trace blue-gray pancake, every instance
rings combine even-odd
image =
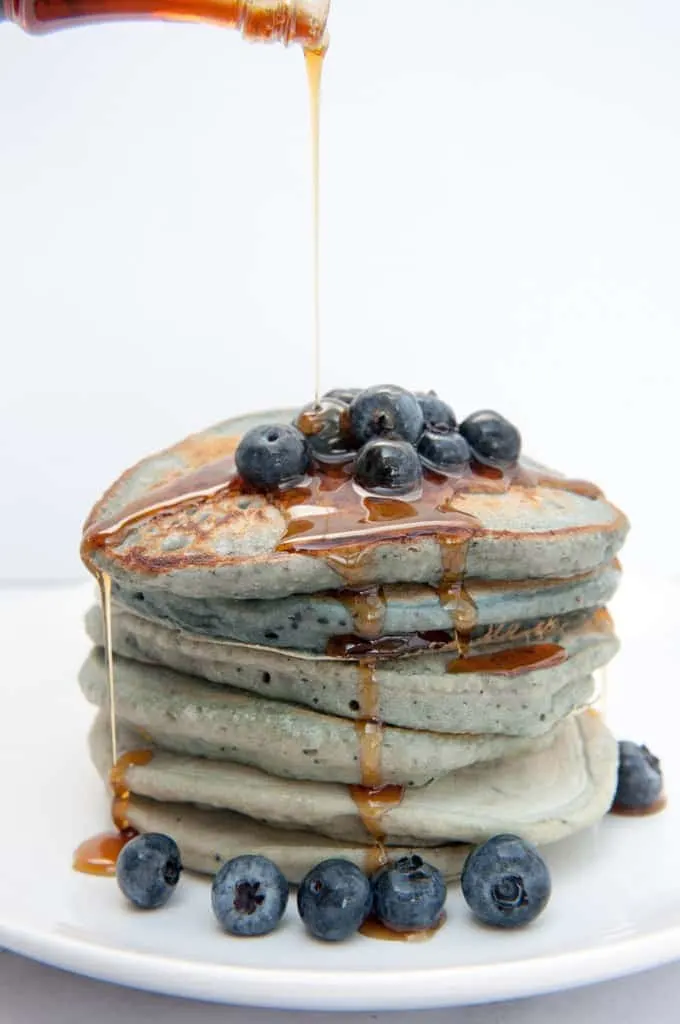
[[[377,664],[374,674],[375,715],[383,721],[379,776],[383,784],[422,785],[460,767],[538,747],[561,720],[593,698],[592,670],[609,658],[616,641],[595,623],[589,631],[577,630],[563,638],[564,662],[508,676],[481,671],[449,674],[450,652],[433,652]],[[144,732],[161,748],[177,753],[239,762],[285,778],[364,783],[362,732],[350,715],[359,717],[364,679],[357,665],[338,659],[327,659],[306,655],[288,656],[272,649],[271,653],[285,665],[296,660],[312,692],[338,693],[343,679],[351,681],[344,715],[332,715],[282,699],[286,677],[273,672],[278,688],[277,699],[148,663],[116,656],[116,704],[119,719]],[[102,648],[95,648],[84,664],[78,677],[86,698],[100,707],[107,703],[106,669]],[[251,656],[265,653],[242,645],[230,654],[238,677]],[[390,724],[397,716],[407,720],[407,727]],[[232,645],[211,644],[223,650]]]
[[[470,654],[499,649],[510,650],[538,643],[561,644],[568,658],[563,663],[507,676],[484,672],[455,674],[447,671],[458,656],[453,650],[427,651],[404,657],[379,659],[375,666],[376,710],[383,722],[400,727],[452,733],[484,733],[523,736],[540,735],[572,711],[589,703],[593,695],[592,673],[609,661],[619,648],[607,614],[599,612],[585,618],[574,613],[562,620],[545,620],[521,630],[510,623],[505,630],[490,626],[487,639],[471,645]],[[117,665],[128,659],[173,669],[184,676],[246,691],[269,701],[280,701],[355,721],[366,716],[362,704],[362,680],[356,661],[198,637],[159,624],[114,606],[112,619],[114,652],[122,656]],[[95,607],[88,613],[86,624],[89,636],[98,646],[104,642],[100,611]],[[154,685],[155,673],[152,667],[137,674],[137,688]],[[103,671],[97,670],[100,691],[103,697]]]
[[[104,570],[127,591],[145,594],[152,587],[191,598],[268,599],[333,590],[347,586],[347,578],[328,555],[312,556],[279,548],[289,526],[286,514],[263,494],[222,492],[197,504],[189,503],[130,524],[91,554],[93,567]],[[530,488],[513,486],[504,493],[469,493],[456,496],[456,510],[475,517],[480,525],[469,546],[466,568],[467,577],[488,580],[562,578],[590,572],[611,562],[623,542],[629,525],[622,513],[602,497],[593,497],[546,485]],[[155,489],[234,451],[237,437],[253,425],[266,422],[289,422],[295,410],[275,410],[221,423],[139,463],[117,480],[94,509],[89,524],[121,516],[132,502],[145,501]],[[352,586],[398,583],[438,584],[445,574],[438,536],[402,536],[371,545],[352,572]]]
[[[242,853],[262,853],[274,859],[292,882],[297,882],[315,863],[327,856],[346,856],[363,868],[371,867],[370,840],[347,787],[333,783],[291,781],[267,775],[256,769],[224,761],[211,761],[155,750],[150,764],[129,769],[125,778],[133,795],[128,814],[133,825],[143,830],[169,832],[180,844],[185,865],[199,871],[214,873],[223,861]],[[598,714],[587,712],[563,722],[551,735],[550,741],[523,754],[462,769],[420,789],[407,790],[400,805],[392,808],[381,820],[392,857],[411,849],[422,849],[427,860],[436,863],[450,879],[457,876],[469,843],[478,843],[495,834],[510,831],[540,845],[559,840],[596,822],[609,810],[616,783],[617,745]],[[111,757],[107,718],[100,714],[89,737],[92,756],[99,773],[106,779]],[[125,727],[119,732],[122,750],[148,746],[148,739]]]
[[[364,635],[360,609],[369,599],[352,599],[351,592],[328,592],[320,594],[301,594],[276,600],[234,600],[215,595],[191,597],[158,587],[148,587],[143,591],[115,584],[113,591],[115,600],[137,614],[198,636],[326,654],[331,639],[353,634]],[[621,574],[617,564],[608,564],[584,575],[565,579],[490,582],[474,579],[466,581],[463,601],[472,602],[472,618],[480,634],[486,627],[562,616],[573,611],[597,608],[607,603],[616,591]],[[405,635],[421,632],[452,631],[452,611],[442,603],[435,588],[421,584],[393,584],[384,586],[373,598],[375,635]]]

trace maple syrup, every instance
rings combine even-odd
[[[342,603],[351,616],[355,633],[361,639],[377,639],[383,636],[387,606],[382,588],[377,586],[353,590],[344,590],[336,592],[333,596]]]
[[[397,658],[418,652],[433,651],[449,648],[456,646],[453,633],[442,631],[420,631],[412,633],[380,636],[372,640],[364,637],[352,635],[341,635],[329,638],[326,647],[326,656],[350,659],[365,658],[386,659]]]
[[[117,751],[117,740],[115,690],[112,637],[111,602],[111,580],[110,575],[102,571],[97,571],[96,576],[100,594],[100,606],[104,626],[105,656],[111,737],[112,760],[115,766],[118,758]]]
[[[5,16],[28,32],[38,34],[55,29],[109,21],[146,19],[185,22],[211,23],[222,27],[236,29],[248,40],[277,41],[315,47],[321,45],[325,32],[330,0],[56,0],[4,0]],[[3,10],[3,4],[0,0],[0,16]]]
[[[553,643],[546,643],[501,649],[490,653],[478,654],[452,660],[447,666],[447,672],[451,674],[460,674],[478,672],[509,677],[517,676],[532,671],[555,667],[563,663],[568,657],[567,651],[560,645]]]
[[[432,938],[442,927],[446,920],[446,913],[442,912],[437,922],[433,927],[425,929],[416,929],[400,932],[389,928],[376,917],[371,915],[359,929],[359,933],[365,937],[387,941],[414,942],[426,941]]]
[[[310,109],[312,167],[312,227],[313,279],[313,359],[315,404],[319,403],[321,389],[320,381],[321,325],[320,290],[320,120],[322,71],[327,47],[327,40],[318,47],[308,45],[305,50],[305,61],[307,74]]]
[[[82,842],[75,851],[73,857],[73,866],[76,871],[101,876],[114,876],[117,858],[124,846],[138,834],[130,825],[127,815],[130,792],[124,777],[129,767],[149,764],[153,755],[151,750],[134,750],[126,753],[116,759],[109,773],[109,784],[112,794],[112,818],[116,831],[100,833]]]
[[[660,797],[652,804],[645,808],[631,808],[616,804],[611,805],[610,813],[618,816],[641,817],[648,817],[662,812],[667,807],[668,799],[665,793],[662,793]]]

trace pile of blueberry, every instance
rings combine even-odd
[[[297,890],[298,913],[312,937],[332,942],[345,940],[356,933],[371,913],[392,932],[424,931],[438,926],[446,898],[446,884],[439,870],[412,853],[380,869],[371,879],[349,860],[337,858],[322,861],[307,874]],[[547,866],[535,847],[516,836],[499,834],[469,854],[462,876],[463,895],[474,915],[484,923],[509,928],[529,923],[546,907],[552,886]],[[279,867],[266,857],[252,854],[239,856],[225,863],[214,878],[211,892],[212,908],[217,921],[227,933],[238,936],[267,935],[277,927],[285,911],[289,896],[288,884]],[[120,853],[116,868],[117,881],[125,896],[138,908],[151,909],[165,905],[176,887],[182,868],[179,848],[169,836],[151,833],[135,837]]]
[[[362,488],[379,495],[401,495],[416,491],[422,479],[423,467],[450,475],[460,474],[474,461],[502,469],[508,468],[518,461],[522,440],[517,429],[501,415],[488,409],[474,413],[458,424],[452,408],[434,393],[414,393],[391,384],[364,389],[334,389],[302,410],[293,424],[271,424],[254,427],[243,436],[236,452],[236,466],[244,480],[258,489],[268,490],[295,485],[303,479],[314,462],[326,465],[352,463],[354,479]]]

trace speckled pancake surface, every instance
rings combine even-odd
[[[138,614],[195,635],[324,654],[334,638],[360,633],[362,608],[348,591],[293,595],[279,600],[232,600],[221,597],[185,596],[157,587],[148,587],[143,592],[115,584],[113,590],[115,601]],[[476,628],[561,616],[579,610],[596,608],[607,603],[616,591],[621,577],[620,568],[611,563],[574,578],[525,581],[487,581],[468,579],[465,585],[466,599],[474,604]],[[390,584],[371,597],[375,626],[381,635],[407,635],[412,633],[451,630],[452,616],[450,608],[444,606],[436,589],[422,584]]]
[[[116,664],[116,689],[118,717],[148,736],[156,745],[177,753],[219,760],[233,760],[285,778],[362,784],[362,769],[359,736],[355,723],[345,718],[321,714],[283,701],[269,700],[227,687],[208,684],[197,678],[154,666],[118,658]],[[384,726],[381,747],[381,776],[383,784],[423,785],[459,767],[527,750],[549,742],[549,731],[536,738],[494,734],[451,734]],[[102,650],[94,650],[82,667],[79,678],[84,695],[90,702],[102,707],[107,699],[105,663]]]
[[[539,735],[574,710],[590,702],[593,696],[592,672],[609,661],[619,647],[607,616],[598,613],[571,629],[553,621],[537,632],[492,633],[493,649],[518,647],[539,639],[560,644],[568,657],[560,664],[507,676],[485,672],[451,673],[446,671],[458,654],[451,650],[377,661],[375,669],[376,709],[384,722],[406,728],[455,733],[503,733],[520,736]],[[164,666],[209,682],[240,688],[268,700],[284,701],[330,715],[357,720],[363,715],[357,662],[227,642],[215,642],[170,629],[115,607],[112,624],[114,651],[126,659]],[[104,640],[100,612],[94,607],[86,618],[90,639],[100,646]],[[153,671],[136,670],[139,690],[155,679]]]
[[[278,549],[289,525],[284,512],[263,494],[221,492],[197,505],[184,505],[133,523],[92,553],[93,563],[128,590],[143,593],[149,585],[190,597],[268,599],[342,588],[347,582],[330,559]],[[456,510],[476,517],[480,525],[468,548],[467,576],[491,580],[567,577],[590,571],[611,562],[626,536],[628,525],[622,513],[602,497],[592,497],[544,485],[532,488],[512,487],[502,494],[466,493],[456,496]],[[146,459],[125,473],[109,490],[95,508],[89,520],[113,518],[157,488],[201,466],[233,453],[237,437],[258,422],[289,422],[295,410],[273,410],[257,415],[226,421]],[[353,574],[353,586],[396,582],[438,584],[443,574],[442,549],[435,536],[404,536],[369,546]]]

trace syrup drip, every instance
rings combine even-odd
[[[339,591],[333,595],[340,601],[351,615],[355,632],[358,637],[368,639],[376,639],[383,636],[386,611],[386,602],[381,588],[377,586],[354,591],[350,590]]]
[[[480,672],[508,677],[513,677],[532,671],[550,668],[562,664],[568,657],[567,651],[562,647],[553,643],[545,643],[504,649],[490,653],[481,654],[453,660],[447,666],[447,673],[454,674]]]
[[[426,941],[433,937],[442,927],[446,920],[446,913],[442,912],[439,919],[435,925],[428,929],[412,930],[404,932],[398,932],[389,928],[375,917],[371,915],[358,930],[360,934],[369,938],[390,941],[413,942]]]
[[[438,590],[440,603],[444,609],[450,612],[452,625],[460,656],[465,657],[469,649],[471,634],[477,622],[476,608],[472,599],[465,589],[464,582],[468,551],[473,534],[458,537],[446,534],[439,537],[440,550],[442,563],[442,574]]]
[[[124,754],[116,760],[109,774],[109,783],[112,793],[112,818],[117,831],[98,834],[82,842],[73,854],[73,868],[78,872],[102,876],[111,876],[115,874],[115,867],[117,858],[124,846],[138,834],[130,825],[127,815],[130,792],[124,777],[128,768],[149,763],[153,755],[150,750],[136,750]]]
[[[349,791],[365,829],[375,842],[366,849],[366,872],[372,874],[389,861],[385,845],[386,834],[384,820],[389,811],[401,803],[404,793],[404,786],[383,784],[382,751],[384,726],[380,716],[380,698],[375,659],[360,660],[358,667],[358,698],[360,719],[356,723],[359,746],[359,756],[361,784],[349,786]]]

